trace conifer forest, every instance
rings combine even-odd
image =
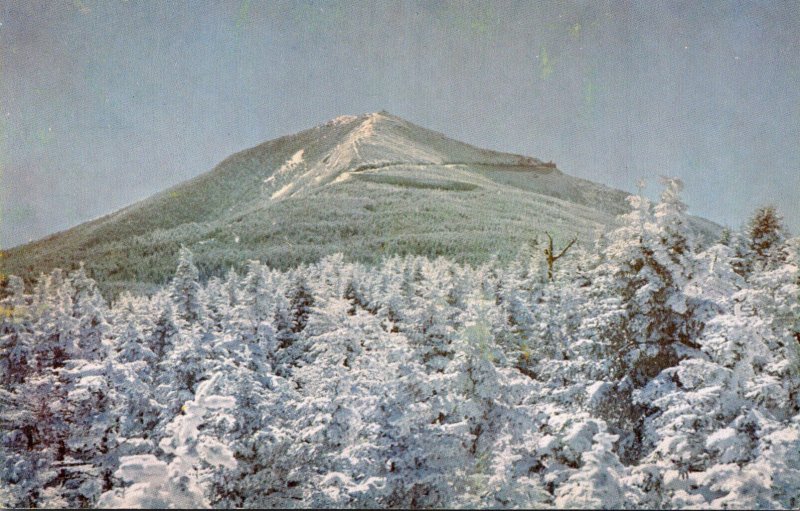
[[[276,269],[252,260],[243,271],[201,279],[190,249],[182,249],[172,280],[152,294],[102,295],[87,269],[50,271],[31,285],[12,275],[5,280],[0,308],[0,506],[9,507],[250,508],[721,508],[798,509],[800,503],[800,238],[791,238],[774,207],[759,208],[739,231],[725,230],[717,240],[703,240],[690,225],[678,180],[666,178],[660,201],[630,195],[630,208],[591,245],[555,243],[543,236],[521,246],[514,260],[472,264],[441,257],[387,255],[376,264],[354,262],[339,254],[289,269]]]

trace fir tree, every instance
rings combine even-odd
[[[176,316],[190,323],[198,322],[206,318],[206,309],[202,295],[202,289],[199,282],[199,272],[193,261],[193,256],[190,250],[182,246],[179,252],[178,266],[170,287],[170,296],[174,304]]]
[[[748,246],[756,269],[770,269],[784,260],[784,255],[782,251],[786,237],[782,219],[773,206],[766,206],[758,208],[748,223]]]

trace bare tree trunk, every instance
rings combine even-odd
[[[554,254],[554,244],[551,236],[547,231],[545,233],[549,239],[548,246],[544,251],[548,266],[548,281],[554,281],[554,265],[556,261],[562,257],[577,240],[577,237],[572,239],[566,247],[557,255]]]

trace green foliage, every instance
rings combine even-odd
[[[380,183],[403,187],[427,189],[434,189],[452,191],[472,191],[478,188],[478,185],[466,182],[437,179],[416,179],[394,175],[378,174],[359,174],[356,178],[363,180],[376,183]]]

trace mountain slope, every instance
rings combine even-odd
[[[239,267],[249,259],[259,259],[272,266],[285,268],[338,251],[358,260],[373,261],[388,253],[413,253],[448,256],[475,263],[496,254],[502,258],[512,256],[522,245],[542,237],[546,229],[560,242],[574,236],[589,244],[597,228],[608,225],[616,215],[627,210],[626,193],[567,175],[538,159],[476,148],[383,112],[358,116],[342,116],[318,127],[267,142],[229,157],[211,171],[122,210],[4,253],[3,272],[21,275],[30,280],[54,267],[72,268],[82,261],[108,292],[131,288],[147,291],[151,285],[162,283],[173,270],[178,249],[185,244],[194,252],[196,262],[205,276],[224,273],[230,267]],[[698,230],[713,234],[716,225],[697,219]]]

